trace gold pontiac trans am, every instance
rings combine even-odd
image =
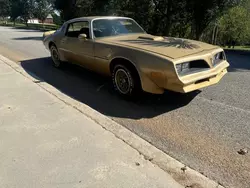
[[[158,94],[162,94],[165,90],[169,90],[177,92],[186,93],[196,90],[218,83],[227,72],[228,64],[224,51],[219,47],[197,41],[175,38],[155,36],[146,33],[140,25],[130,18],[122,17],[85,17],[74,19],[64,23],[62,27],[56,31],[44,32],[44,44],[47,49],[50,50],[55,68],[62,66],[65,61],[73,63],[95,72],[112,77],[114,87],[121,95],[128,96],[136,95],[141,90],[151,93]]]

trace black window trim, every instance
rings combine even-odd
[[[70,25],[81,22],[87,22],[89,26],[89,31],[91,34],[90,22],[86,20],[80,20],[82,21],[77,21],[68,23],[65,31],[65,36],[68,37],[70,36],[67,35],[69,27],[70,27]],[[74,37],[70,37],[71,38],[76,38]]]
[[[119,19],[125,19],[134,21],[142,30],[144,34],[148,34],[147,33],[141,25],[133,19],[128,17],[115,17],[115,16],[110,18],[108,17],[103,17],[103,18],[101,17],[93,19],[92,19],[90,24],[91,32],[90,30],[93,39],[97,39],[94,34],[94,31],[93,27],[94,29],[93,25],[94,21],[102,20],[106,20]]]

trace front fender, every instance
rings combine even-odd
[[[164,93],[164,89],[167,83],[167,79],[166,75],[174,75],[174,67],[172,62],[171,62],[165,58],[160,56],[135,49],[125,48],[121,47],[119,48],[121,49],[117,48],[113,52],[113,58],[123,58],[129,60],[136,68],[140,77],[142,89],[147,92],[156,94],[160,94]]]

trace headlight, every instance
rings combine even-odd
[[[224,52],[220,52],[216,54],[215,54],[212,59],[212,65],[214,66],[218,64],[223,60],[225,60],[225,57]]]
[[[178,73],[180,73],[182,70],[182,64],[177,64],[176,67]]]
[[[217,53],[214,57],[214,60],[218,60],[221,59],[221,53]]]
[[[180,73],[187,71],[190,69],[190,62],[184,62],[186,63],[178,64],[176,66],[177,72]]]
[[[190,62],[185,62],[187,63],[183,63],[182,66],[182,71],[185,70],[189,69],[190,67]]]

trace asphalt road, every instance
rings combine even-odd
[[[245,55],[233,53],[226,54],[231,65],[228,73],[219,84],[199,91],[184,95],[169,92],[162,95],[155,95],[145,94],[140,101],[134,102],[130,102],[123,99],[116,95],[112,88],[110,79],[105,78],[72,65],[66,65],[64,69],[60,70],[53,68],[48,52],[44,49],[41,39],[42,33],[37,31],[0,27],[0,54],[20,63],[23,68],[32,75],[36,75],[55,87],[62,92],[82,103],[84,103],[103,114],[108,116],[137,134],[168,154],[212,179],[227,187],[246,188],[250,188],[250,152],[246,155],[241,155],[236,152],[243,148],[250,148],[250,55]]]

